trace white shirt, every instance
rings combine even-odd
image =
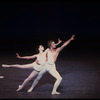
[[[48,54],[48,61],[46,61],[50,64],[54,64],[54,59],[51,51],[49,49]]]

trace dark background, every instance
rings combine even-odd
[[[70,38],[72,34],[76,35],[75,39],[76,40],[69,44],[67,48],[63,50],[63,52],[70,51],[68,52],[76,51],[77,54],[81,53],[82,54],[90,53],[90,52],[95,55],[95,52],[98,56],[100,44],[99,46],[100,41],[99,36],[100,38],[100,28],[99,30],[100,22],[100,3],[98,2],[61,2],[57,1],[59,2],[0,2],[0,48],[1,54],[5,54],[5,55],[10,53],[15,54],[15,52],[21,53],[22,55],[31,54],[29,55],[36,53],[35,49],[39,44],[43,44],[47,49],[47,41],[53,39],[56,43],[58,38],[59,38],[64,42]],[[63,56],[67,53],[62,53]]]
[[[35,2],[37,1],[31,2],[24,2],[0,2],[0,76],[4,76],[4,78],[0,80],[0,98],[56,98],[70,98],[68,99],[79,98],[84,99],[91,98],[100,98],[100,42],[100,2],[67,2],[69,1],[63,2],[58,1],[50,2]],[[51,93],[53,85],[55,80],[50,74],[46,73],[40,81],[39,83],[32,93],[25,92],[30,88],[33,78],[21,92],[16,92],[18,85],[22,83],[29,75],[33,70],[14,68],[3,68],[1,64],[25,64],[32,63],[33,59],[28,60],[22,59],[16,59],[16,52],[18,52],[21,56],[32,55],[37,53],[36,47],[41,44],[47,49],[47,41],[53,39],[57,43],[58,38],[62,39],[62,43],[58,46],[60,46],[74,34],[76,35],[75,40],[73,41],[61,51],[58,58],[56,63],[57,69],[63,79],[58,89],[61,93],[61,95],[56,95],[52,96]]]

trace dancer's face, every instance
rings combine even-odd
[[[56,48],[55,42],[51,42],[51,48]]]
[[[44,48],[41,44],[39,47],[39,50],[43,51],[44,49]]]

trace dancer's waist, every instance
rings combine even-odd
[[[35,61],[37,65],[41,65],[40,64],[37,60]]]
[[[36,60],[37,61],[35,61],[37,65],[39,65],[44,66],[46,62],[40,62]]]
[[[49,61],[45,62],[50,65],[54,65],[56,63],[52,62],[47,62]],[[35,61],[37,65],[45,65],[45,63],[41,64],[36,60],[37,61]]]
[[[54,62],[50,63],[52,62],[47,62],[47,64],[52,65],[56,64]]]

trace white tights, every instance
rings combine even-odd
[[[49,71],[48,71],[55,79],[56,77],[56,81],[53,88],[52,92],[56,92],[57,89],[61,82],[62,78],[58,72],[55,68],[53,68]],[[31,87],[28,91],[29,92],[31,92],[35,86],[36,86],[38,82],[41,78],[46,72],[47,70],[46,69],[42,69],[39,73],[35,80],[34,81]]]

